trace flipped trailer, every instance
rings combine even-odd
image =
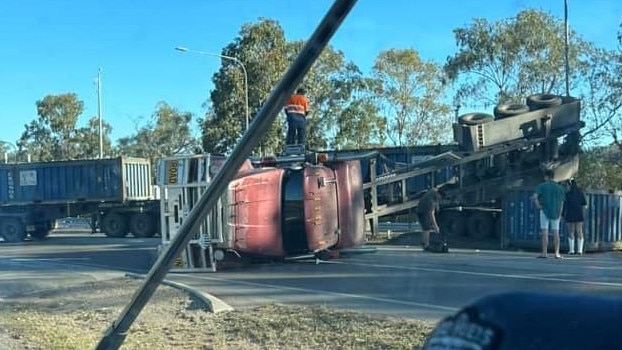
[[[0,164],[0,237],[7,242],[21,242],[29,236],[34,239],[44,239],[55,226],[56,220],[73,216],[96,216],[100,223],[101,231],[109,237],[123,237],[130,233],[137,237],[153,237],[159,230],[159,225],[153,224],[159,221],[159,200],[155,198],[151,178],[151,166],[149,160],[141,158],[117,157],[103,159]]]
[[[527,105],[498,106],[495,110],[495,116],[482,113],[472,113],[461,116],[453,126],[455,144],[443,147],[444,152],[413,164],[398,164],[393,161],[393,169],[383,171],[388,163],[382,155],[382,149],[378,150],[381,156],[370,158],[368,164],[367,178],[364,185],[366,198],[366,218],[370,223],[372,237],[378,233],[379,218],[383,217],[408,214],[417,207],[419,199],[430,187],[442,186],[447,190],[438,219],[441,230],[451,236],[467,235],[476,240],[487,238],[493,235],[499,226],[504,196],[509,190],[534,186],[542,182],[543,169],[554,170],[554,181],[565,181],[575,176],[579,168],[580,130],[585,124],[580,120],[580,100],[573,98],[539,94],[527,97]]]

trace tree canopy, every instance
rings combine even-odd
[[[83,113],[84,104],[75,93],[64,93],[57,95],[47,95],[43,99],[36,101],[36,107],[38,118],[25,125],[25,130],[17,142],[17,146],[21,149],[26,149],[33,159],[40,161],[94,158],[99,155],[99,125],[97,117],[90,118],[85,127],[78,127],[78,120]],[[110,154],[111,148],[110,133],[112,129],[108,123],[103,123],[103,148],[105,154]]]
[[[565,77],[565,52],[564,47],[565,27],[562,21],[546,12],[530,9],[519,12],[516,16],[490,23],[487,19],[475,18],[469,26],[453,29],[458,51],[448,57],[444,67],[450,79],[459,81],[458,98],[462,105],[472,104],[489,106],[505,102],[520,102],[527,95],[537,93],[547,93],[564,94]],[[591,45],[582,39],[577,33],[571,32],[569,36],[569,67],[575,83],[580,81],[582,61],[591,49]]]
[[[158,158],[180,154],[196,153],[199,149],[198,138],[192,135],[191,126],[193,119],[193,115],[188,112],[182,112],[164,102],[160,102],[151,117],[146,124],[138,128],[133,135],[119,139],[117,152],[124,155],[128,155],[150,159],[154,169]]]
[[[440,143],[442,141],[448,142],[448,136],[452,120],[450,107],[445,103],[444,95],[446,90],[444,75],[439,65],[421,60],[418,53],[413,49],[400,50],[392,49],[380,53],[376,59],[373,70],[379,85],[378,98],[387,128],[387,136],[397,146]]]

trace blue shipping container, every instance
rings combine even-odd
[[[112,201],[145,200],[152,198],[151,174],[150,160],[139,158],[117,157],[119,158],[103,159],[9,164],[0,164],[0,203],[5,204],[55,203],[84,201]]]
[[[585,214],[584,230],[585,247],[592,250],[601,249],[608,250],[614,248],[617,244],[622,243],[622,214],[620,210],[622,202],[622,193],[616,193],[610,194],[605,191],[585,191],[588,207]],[[517,247],[532,247],[540,243],[539,215],[531,198],[534,190],[523,189],[509,192],[503,202],[503,235],[505,243]],[[562,238],[561,245],[564,250],[567,245],[567,226],[563,220],[560,226],[560,234]]]

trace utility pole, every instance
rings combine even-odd
[[[103,157],[103,127],[102,118],[101,85],[101,78],[102,68],[100,67],[98,71],[97,80],[98,113],[99,131],[99,158],[102,159]]]
[[[566,96],[568,97],[570,96],[569,77],[569,36],[568,13],[568,1],[564,0],[564,12],[565,34],[565,45],[564,49],[565,53],[565,82]]]

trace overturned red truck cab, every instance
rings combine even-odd
[[[230,183],[227,191],[207,217],[200,230],[184,252],[176,268],[216,270],[216,263],[231,259],[260,258],[279,259],[304,256],[314,256],[344,249],[360,247],[365,243],[365,214],[361,165],[359,159],[329,160],[326,154],[310,152],[300,156],[268,157],[246,162]],[[200,155],[184,158],[164,159],[159,169],[165,174],[172,160],[178,168],[182,162],[184,170],[174,170],[189,176],[187,184],[162,184],[162,210],[163,246],[173,238],[183,219],[197,202],[224,158],[207,155]],[[187,169],[195,169],[194,173],[202,174],[193,182],[193,171]],[[211,169],[207,173],[199,169]],[[160,180],[167,179],[164,174]]]

